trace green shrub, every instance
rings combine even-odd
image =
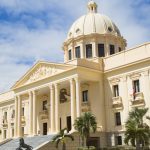
[[[90,146],[89,149],[87,148],[89,147],[81,147],[77,149],[79,150],[96,150],[97,149],[93,146]]]

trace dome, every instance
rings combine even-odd
[[[92,0],[88,3],[88,8],[89,12],[86,15],[82,16],[74,22],[70,29],[68,33],[67,39],[74,38],[75,38],[82,35],[88,35],[96,33],[97,34],[111,34],[117,36],[121,36],[119,29],[117,27],[110,18],[104,15],[97,13],[97,4]]]

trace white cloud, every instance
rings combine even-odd
[[[45,59],[51,61],[63,61],[63,51],[61,51],[61,47],[64,40],[66,36],[67,31],[74,20],[80,16],[86,13],[87,9],[86,6],[88,1],[75,0],[77,1],[69,0],[62,0],[64,1],[56,0],[0,0],[0,7],[6,11],[8,15],[13,17],[20,16],[19,20],[10,21],[6,20],[1,21],[0,26],[0,71],[1,69],[0,78],[0,91],[5,91],[17,80],[30,68],[32,62],[41,59]],[[150,38],[149,32],[150,32],[148,25],[150,25],[150,17],[149,10],[150,6],[144,4],[139,6],[140,0],[136,4],[130,0],[126,0],[126,2],[118,0],[110,1],[111,0],[100,1],[96,0],[99,6],[99,12],[107,15],[117,24],[120,29],[122,34],[127,39],[129,47],[137,45],[149,40]],[[145,16],[144,19],[140,18],[139,15]],[[46,16],[43,20],[43,11]],[[34,26],[31,28],[27,27],[29,26]],[[137,7],[133,5],[138,5],[138,9]]]

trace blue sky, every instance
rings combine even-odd
[[[37,60],[46,60],[54,62],[63,62],[63,57],[62,44],[66,37],[68,31],[72,23],[78,18],[82,15],[87,13],[87,6],[88,0],[62,0],[64,1],[56,0],[0,0],[0,71],[0,92],[7,91]],[[127,39],[128,47],[133,47],[140,44],[150,41],[150,0],[125,0],[127,1],[119,0],[95,0],[98,4],[98,11],[108,16],[116,23],[125,39]]]

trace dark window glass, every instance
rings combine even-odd
[[[123,51],[122,50],[121,47],[118,48],[119,52]]]
[[[82,92],[83,102],[87,102],[88,100],[88,90]]]
[[[75,50],[76,58],[80,58],[80,46],[79,46],[75,48]]]
[[[117,136],[116,139],[117,145],[122,145],[122,136]]]
[[[91,58],[92,56],[92,44],[88,44],[87,46],[86,44],[86,58]]]
[[[22,116],[24,116],[24,107],[22,107]]]
[[[116,124],[117,126],[121,125],[121,116],[120,112],[116,112],[118,113],[115,113],[116,120]]]
[[[119,95],[119,86],[118,85],[114,85],[113,88],[113,90],[114,94],[113,92],[114,97],[120,96]]]
[[[98,57],[105,57],[105,55],[104,44],[98,44]]]
[[[7,112],[4,112],[4,119],[7,120]]]
[[[133,80],[133,87],[134,93],[140,92],[140,85],[139,80],[135,80],[134,82]]]
[[[70,61],[72,58],[72,54],[71,50],[68,51],[69,59]]]
[[[116,54],[115,53],[115,49],[114,45],[110,45],[110,55]]]
[[[43,102],[43,110],[47,110],[47,100],[46,100],[44,101]]]

